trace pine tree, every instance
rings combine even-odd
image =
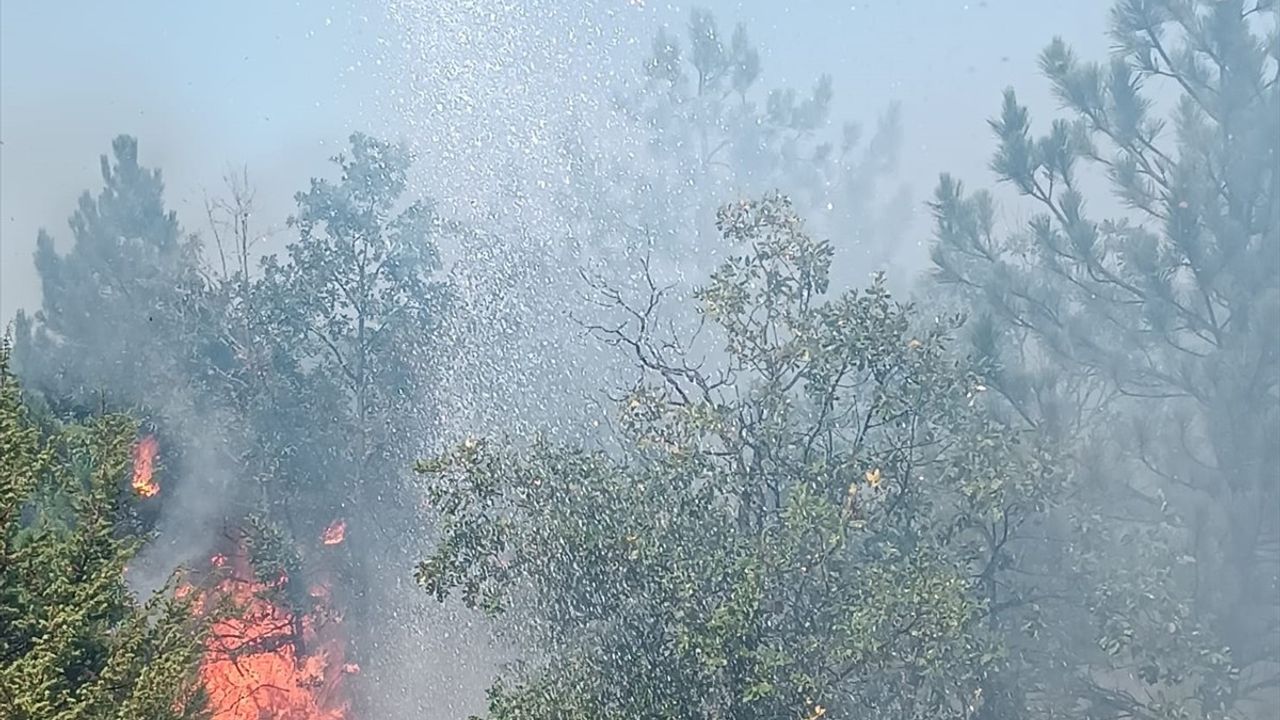
[[[1060,439],[1076,455],[1075,484],[1034,538],[1020,545],[1016,597],[1025,601],[1009,617],[1009,627],[1033,627],[1023,656],[1042,706],[1084,713],[1076,717],[1244,717],[1280,703],[1280,605],[1280,474],[1280,187],[1276,183],[1280,154],[1280,43],[1276,7],[1267,1],[1120,0],[1110,14],[1116,53],[1107,64],[1083,62],[1059,39],[1041,55],[1041,66],[1067,113],[1039,137],[1032,132],[1030,113],[1010,89],[992,126],[999,143],[991,169],[1040,211],[1022,229],[1002,234],[989,193],[965,194],[956,180],[944,175],[936,193],[937,241],[933,252],[938,277],[976,309],[975,340],[1014,423]],[[1094,177],[1104,177],[1126,210],[1113,219],[1096,219],[1085,199],[1085,188]],[[1171,90],[1177,101],[1163,118],[1150,87]]]
[[[201,650],[201,629],[188,604],[168,590],[140,604],[124,581],[126,566],[140,548],[139,538],[121,534],[121,521],[126,512],[121,489],[135,435],[135,424],[121,416],[101,417],[87,424],[65,426],[52,435],[37,425],[9,368],[10,351],[7,340],[0,350],[0,536],[0,717],[10,720],[188,720],[202,717],[203,696],[195,673]]]
[[[29,383],[48,393],[54,402],[68,409],[97,410],[104,399],[117,406],[144,402],[172,392],[173,385],[191,376],[218,335],[210,331],[210,312],[202,301],[208,289],[200,272],[200,244],[197,238],[184,236],[174,212],[165,208],[161,173],[140,165],[136,139],[122,135],[112,142],[112,156],[100,158],[103,187],[96,197],[85,191],[69,221],[73,241],[67,253],[58,252],[52,236],[41,230],[34,262],[42,284],[42,304],[34,319],[20,317],[15,342],[16,371]]]
[[[867,139],[860,124],[845,121],[832,133],[833,79],[822,74],[807,93],[788,87],[764,90],[761,80],[762,64],[758,50],[741,22],[727,36],[710,10],[692,9],[684,39],[663,29],[656,34],[643,69],[646,85],[624,101],[624,105],[651,133],[648,150],[655,164],[667,170],[677,202],[696,202],[697,236],[682,226],[653,229],[699,239],[701,247],[715,244],[713,221],[719,199],[729,193],[748,195],[782,189],[815,226],[838,241],[843,266],[878,270],[899,259],[896,245],[907,226],[911,207],[906,186],[884,187],[893,183],[902,139],[900,107],[893,103],[881,114],[873,134]]]

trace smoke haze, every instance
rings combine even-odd
[[[621,301],[605,308],[594,339],[582,327],[584,284],[617,287],[628,297],[672,284],[671,329],[696,325],[690,293],[732,249],[714,224],[721,202],[791,192],[814,234],[833,239],[835,289],[865,286],[872,272],[887,268],[895,295],[909,295],[930,265],[935,229],[929,203],[941,172],[994,193],[997,226],[1023,226],[1035,205],[994,179],[992,126],[1004,90],[1013,85],[1040,135],[1060,106],[1037,62],[1052,37],[1061,35],[1083,59],[1107,57],[1109,1],[1010,0],[810,3],[625,0],[376,0],[358,3],[76,3],[53,0],[0,5],[0,319],[41,308],[41,285],[33,259],[38,231],[46,228],[62,251],[71,243],[67,219],[82,192],[101,187],[99,159],[119,133],[137,136],[141,166],[163,170],[166,201],[187,233],[203,237],[206,265],[215,263],[206,202],[227,197],[226,175],[246,166],[255,192],[250,231],[268,238],[253,251],[288,258],[223,285],[224,334],[200,347],[240,401],[205,399],[180,357],[165,365],[137,402],[154,415],[181,482],[152,524],[158,536],[133,568],[132,585],[144,594],[162,586],[174,566],[203,562],[218,544],[216,523],[269,494],[258,481],[276,472],[304,488],[300,498],[261,500],[307,531],[350,519],[351,595],[360,606],[367,675],[383,683],[366,705],[373,718],[454,717],[484,710],[484,691],[512,648],[457,602],[438,603],[413,582],[412,566],[432,549],[438,529],[414,525],[431,504],[413,461],[468,438],[550,436],[582,445],[600,442],[604,393],[634,384],[634,358],[598,341],[607,322],[628,312]],[[761,76],[710,124],[726,135],[720,146],[688,130],[707,109],[654,81],[655,35],[664,29],[687,47],[691,10],[710,9],[725,43],[739,22],[760,54]],[[376,217],[387,278],[445,282],[439,307],[384,293],[386,333],[344,302],[340,271],[285,245],[301,237],[318,242],[341,235],[334,208],[379,182],[392,198],[359,218]],[[861,128],[846,165],[797,170],[768,154],[808,160],[839,146],[844,122]],[[1085,176],[1082,189],[1097,217],[1131,212],[1098,174]],[[757,128],[781,88],[795,91],[786,130],[771,135]],[[823,74],[831,74],[831,103],[816,130],[803,126],[804,104],[821,105]],[[352,151],[370,165],[342,178],[330,156]],[[402,179],[386,159],[402,146],[415,162]],[[737,164],[721,174],[709,169],[722,146]],[[403,331],[389,320],[417,312],[430,318]],[[331,473],[330,498],[304,484]],[[1023,377],[1023,386],[1049,394],[1050,382]],[[293,298],[258,317],[266,298]],[[396,244],[429,240],[419,255]],[[329,338],[349,331],[354,351]],[[353,131],[399,144],[384,148]],[[979,218],[983,205],[955,205]],[[990,332],[992,348],[1012,337]],[[1098,381],[1092,365],[1080,385]]]
[[[169,199],[189,231],[205,231],[204,193],[219,194],[226,168],[249,164],[264,221],[279,225],[291,210],[291,195],[319,171],[353,128],[420,141],[413,131],[424,119],[393,113],[398,93],[412,92],[413,79],[387,71],[388,44],[413,28],[396,27],[391,17],[421,3],[349,5],[308,3],[262,5],[246,1],[187,8],[149,0],[110,7],[58,1],[5,4],[0,11],[0,173],[0,318],[38,304],[39,290],[30,260],[38,227],[64,238],[67,212],[80,192],[98,182],[97,159],[117,132],[138,135],[147,164],[164,169]],[[1052,104],[1046,83],[1036,75],[1034,59],[1052,33],[1066,36],[1085,57],[1105,52],[1106,2],[1075,3],[991,1],[936,3],[926,23],[906,2],[816,4],[788,9],[771,2],[706,2],[726,31],[744,21],[762,50],[765,85],[808,88],[823,71],[834,75],[833,117],[870,123],[889,101],[902,100],[904,145],[900,176],[912,185],[918,208],[941,169],[976,180],[985,177],[990,136],[983,120],[1005,86],[1016,85],[1034,108]],[[691,5],[676,3],[632,3],[622,0],[584,5],[591,12],[624,16],[610,21],[636,45],[616,51],[627,58],[646,52],[654,29],[662,24],[682,32]],[[924,213],[918,209],[917,238],[928,232]],[[555,68],[536,67],[530,77],[548,78]]]

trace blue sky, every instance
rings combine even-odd
[[[97,159],[117,132],[138,134],[145,163],[164,168],[172,204],[191,228],[200,225],[203,191],[216,191],[228,163],[249,163],[264,213],[284,219],[291,194],[325,166],[325,159],[350,130],[397,131],[396,120],[381,113],[376,99],[396,81],[372,67],[377,38],[388,31],[383,3],[273,2],[211,2],[6,0],[0,7],[0,315],[7,320],[17,308],[38,303],[38,287],[30,262],[36,230],[42,226],[65,238],[65,219],[82,189],[97,186]],[[763,52],[767,83],[807,87],[821,71],[835,75],[838,115],[870,120],[893,98],[904,102],[906,141],[904,171],[922,201],[940,170],[951,169],[976,181],[984,180],[990,141],[983,121],[997,109],[1000,90],[1015,84],[1043,117],[1052,104],[1034,69],[1035,56],[1054,34],[1062,34],[1089,57],[1105,52],[1105,14],[1110,2],[1034,0],[803,2],[709,0],[724,26],[743,19]],[[617,0],[643,14],[642,23],[684,23],[689,4]]]

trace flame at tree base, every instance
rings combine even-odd
[[[209,633],[199,673],[208,694],[212,720],[349,720],[349,702],[344,680],[359,668],[345,659],[339,617],[331,611],[327,588],[320,583],[309,588],[309,607],[303,611],[287,607],[281,598],[287,577],[275,582],[262,582],[256,576],[243,548],[232,555],[213,557],[215,585],[203,591],[199,604],[212,612],[225,606],[227,613],[217,615]]]

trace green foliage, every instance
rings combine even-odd
[[[136,523],[148,527],[163,519],[172,538],[187,533],[191,550],[215,541],[218,527],[239,527],[254,545],[254,566],[266,574],[283,571],[291,580],[275,588],[292,608],[305,610],[310,602],[302,579],[318,559],[337,575],[335,592],[353,614],[376,611],[374,572],[412,565],[398,541],[373,536],[410,527],[400,478],[432,428],[432,347],[446,299],[433,240],[444,227],[427,203],[405,201],[409,158],[404,148],[356,133],[348,151],[334,158],[339,177],[315,180],[296,196],[295,241],[255,267],[252,195],[246,180],[232,186],[232,199],[209,206],[216,255],[197,236],[184,237],[173,213],[165,210],[160,172],[141,167],[133,138],[117,139],[112,162],[103,158],[104,188],[95,196],[85,195],[71,221],[75,243],[61,254],[43,234],[36,262],[45,291],[40,313],[17,318],[14,368],[55,417],[112,410],[138,414],[164,436],[164,456],[173,480]],[[323,529],[339,518],[349,521],[347,541],[333,548],[321,545]],[[57,497],[40,500],[51,513]]]
[[[351,152],[334,158],[342,173],[338,183],[314,178],[309,191],[297,194],[298,212],[289,223],[299,231],[299,239],[288,246],[288,263],[270,256],[253,291],[259,301],[256,308],[267,320],[268,341],[302,387],[341,406],[342,430],[348,439],[342,470],[350,484],[340,489],[345,499],[388,492],[388,488],[365,488],[362,478],[385,478],[381,471],[397,450],[393,438],[406,441],[425,432],[429,423],[421,408],[429,389],[431,344],[445,298],[444,288],[434,275],[439,266],[432,239],[443,226],[428,204],[418,200],[404,208],[396,208],[405,190],[410,159],[404,149],[357,133],[351,137]]]
[[[226,333],[238,354],[223,386],[250,429],[248,463],[261,478],[260,512],[245,521],[256,568],[289,578],[277,588],[288,606],[302,612],[310,605],[304,571],[317,563],[334,578],[334,600],[360,632],[353,639],[352,658],[367,663],[364,648],[400,631],[388,615],[399,573],[413,564],[404,537],[415,526],[414,507],[402,474],[434,429],[434,388],[437,335],[447,304],[447,291],[437,276],[436,238],[449,229],[427,202],[406,198],[410,160],[405,148],[357,133],[351,136],[350,150],[332,158],[339,175],[333,179],[313,179],[307,191],[296,194],[296,213],[288,222],[298,235],[282,257],[267,256],[256,278],[232,278],[222,286],[228,309]],[[325,528],[338,521],[346,523],[345,541],[332,547],[321,544]]]
[[[43,391],[61,408],[82,412],[100,410],[104,400],[114,406],[155,399],[156,387],[190,371],[214,337],[201,301],[207,288],[199,272],[200,251],[197,239],[183,236],[174,212],[164,209],[162,175],[139,164],[137,140],[124,134],[113,141],[111,158],[101,157],[102,190],[95,197],[85,192],[69,222],[73,241],[67,253],[59,254],[51,236],[41,230],[35,260],[43,292],[43,304],[34,319],[19,317],[14,352],[18,372]],[[152,343],[156,338],[176,341],[162,352],[156,352]]]
[[[51,436],[33,424],[10,369],[8,343],[0,351],[0,490],[0,709],[0,716],[17,720],[185,719],[202,717],[203,697],[196,675],[202,629],[192,615],[189,603],[174,597],[170,588],[141,604],[131,595],[124,578],[126,565],[139,550],[139,539],[118,535],[119,518],[124,511],[120,483],[128,470],[135,425],[121,416],[102,417],[84,426],[70,426]],[[65,512],[51,512],[38,498],[59,497]]]
[[[525,448],[475,440],[422,465],[441,524],[437,550],[419,566],[420,581],[441,600],[457,591],[467,604],[496,614],[510,609],[531,644],[532,660],[516,679],[493,688],[489,711],[494,718],[591,717],[767,717],[970,718],[980,710],[987,680],[1001,668],[1001,649],[987,627],[993,589],[985,569],[999,560],[998,532],[1021,505],[1034,505],[1055,479],[1036,465],[1036,451],[985,418],[978,376],[950,359],[947,345],[954,321],[921,322],[913,308],[894,303],[880,282],[866,291],[824,298],[831,248],[809,237],[786,199],[773,196],[722,208],[718,227],[746,254],[728,259],[697,298],[723,350],[696,362],[688,341],[654,336],[661,291],[636,306],[605,290],[631,320],[620,325],[594,327],[597,336],[634,356],[642,378],[620,403],[619,452],[610,456],[539,442]]]
[[[1277,571],[1280,435],[1280,191],[1275,180],[1280,147],[1280,36],[1272,3],[1121,0],[1112,10],[1113,57],[1108,64],[1082,63],[1060,39],[1043,51],[1040,64],[1068,114],[1038,137],[1012,89],[991,126],[1000,142],[991,169],[1041,210],[1023,228],[1004,236],[995,225],[994,201],[984,192],[966,195],[957,181],[944,175],[936,193],[937,241],[933,254],[939,277],[981,316],[974,335],[1011,422],[1061,440],[1076,457],[1072,491],[1058,500],[1054,515],[1021,549],[1020,571],[1067,573],[1019,592],[1055,598],[1022,657],[1047,717],[1069,706],[1076,717],[1260,717],[1276,706],[1280,639],[1280,575]],[[1095,220],[1085,202],[1084,189],[1100,175],[1127,209],[1115,219]],[[1148,85],[1172,89],[1176,100],[1165,118]],[[1092,641],[1077,641],[1088,627]]]

